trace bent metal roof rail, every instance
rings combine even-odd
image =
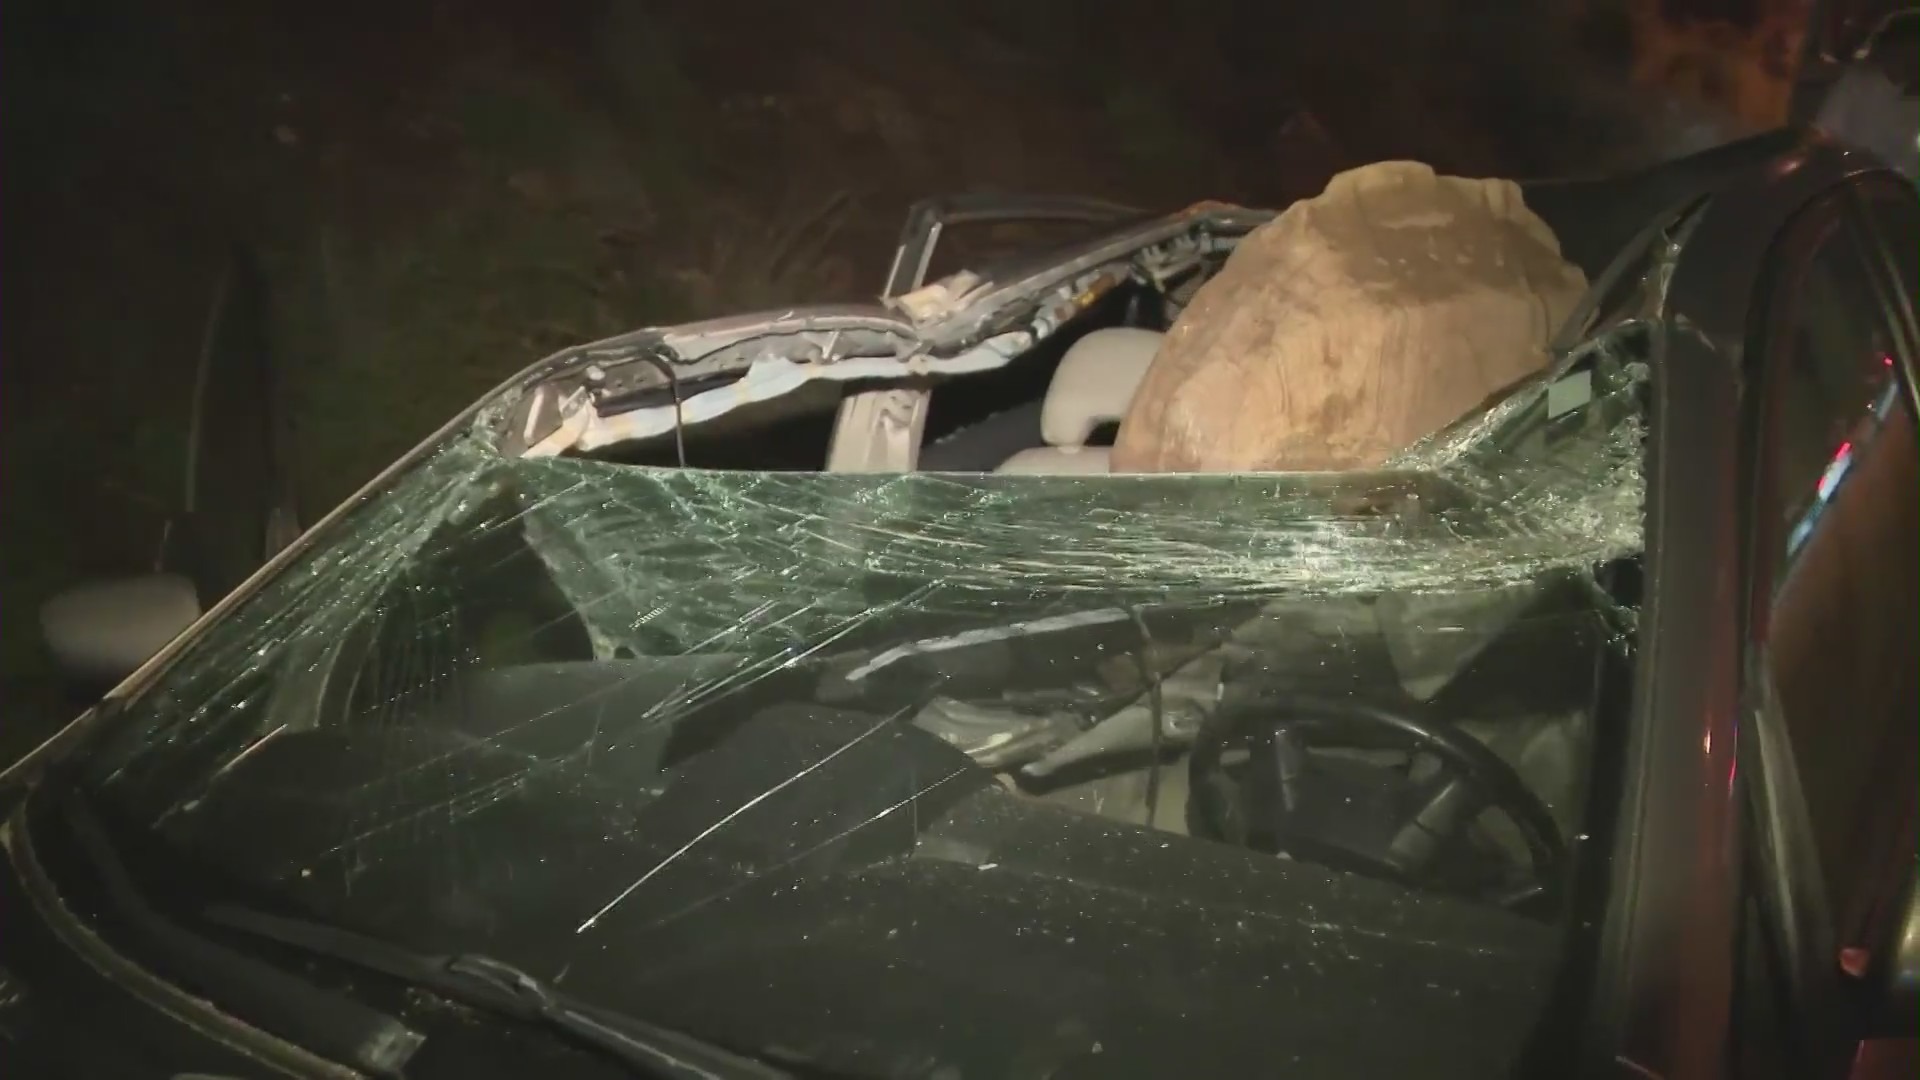
[[[509,407],[500,431],[500,449],[507,455],[548,456],[569,451],[588,451],[666,434],[677,426],[704,423],[750,403],[782,396],[816,380],[884,379],[983,371],[998,367],[1044,340],[1078,312],[1127,280],[1159,283],[1227,250],[1273,214],[1219,204],[1204,204],[1064,249],[1050,260],[993,278],[965,270],[877,304],[791,308],[644,330],[562,353],[543,365]]]

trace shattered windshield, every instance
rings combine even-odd
[[[1640,337],[1627,325],[1486,416],[1380,472],[1354,476],[835,475],[638,468],[582,458],[506,459],[479,428],[441,445],[203,636],[117,716],[86,756],[95,800],[219,900],[228,893],[430,950],[499,956],[583,999],[781,1062],[852,1076],[1269,1075],[1274,1062],[1324,1063],[1301,1075],[1486,1076],[1510,1069],[1537,1024],[1563,956],[1569,875],[1599,800],[1588,765],[1623,722],[1595,705],[1629,651],[1633,620],[1614,579],[1641,546]]]

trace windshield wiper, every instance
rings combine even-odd
[[[431,954],[322,923],[228,906],[217,906],[202,913],[209,923],[316,955],[378,972],[458,1002],[512,1019],[544,1025],[591,1049],[606,1053],[644,1076],[664,1080],[792,1080],[789,1073],[686,1034],[572,1001],[528,974],[504,962],[476,954]]]
[[[292,973],[226,947],[174,923],[144,899],[97,818],[81,796],[73,793],[57,807],[79,849],[114,909],[129,928],[175,968],[191,976],[201,991],[213,993],[218,1001],[246,1001],[246,1021],[321,1056],[374,1076],[398,1078],[425,1039],[399,1020],[355,1000],[309,982]]]

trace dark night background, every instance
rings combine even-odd
[[[1780,117],[1800,19],[1798,0],[1539,0],[1394,0],[980,1],[970,5],[607,0],[278,3],[13,0],[0,20],[4,310],[0,323],[0,476],[7,511],[0,541],[0,677],[9,706],[0,741],[20,743],[46,677],[33,612],[48,593],[87,575],[137,572],[152,561],[162,521],[177,500],[190,382],[218,281],[236,245],[258,259],[265,303],[253,330],[285,382],[272,406],[292,431],[292,483],[310,521],[496,381],[557,347],[652,323],[791,302],[872,295],[907,203],[926,194],[985,189],[1085,193],[1163,210],[1205,198],[1283,206],[1351,163],[1410,156],[1461,174],[1523,176],[1616,169]]]

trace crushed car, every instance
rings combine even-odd
[[[3,1032],[23,1060],[220,1074],[761,1077],[1570,1076],[1846,1076],[1863,1054],[1913,1032],[1915,618],[1915,411],[1920,210],[1912,185],[1861,153],[1785,131],[1626,177],[1522,186],[1588,285],[1556,322],[1538,368],[1448,424],[1364,467],[1334,471],[1115,472],[1114,443],[1169,329],[1271,213],[1211,204],[1156,218],[1079,200],[948,199],[915,209],[880,304],[780,311],[635,333],[550,356],[486,397],[298,539],[67,730],[7,772]],[[1027,217],[1081,222],[1092,235],[1065,248],[927,279],[941,234],[964,223]],[[817,467],[793,467],[781,426],[823,384],[833,405]],[[747,467],[701,467],[711,439],[750,444]],[[79,1030],[111,997],[119,1012],[111,1046]]]

